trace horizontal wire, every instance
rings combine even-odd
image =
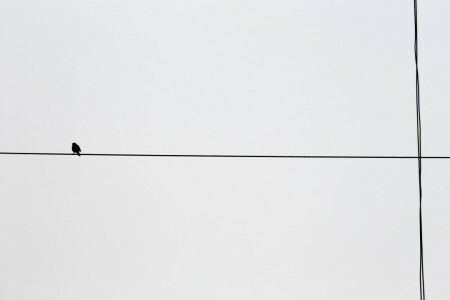
[[[242,155],[210,154],[141,154],[119,153],[80,153],[80,156],[94,156],[139,157],[175,157],[198,158],[276,158],[299,159],[371,159],[418,159],[418,156],[398,156],[366,155]],[[77,156],[73,153],[56,153],[34,152],[0,152],[0,155],[26,155],[61,156]],[[421,156],[421,159],[450,159],[450,156]]]

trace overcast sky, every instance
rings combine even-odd
[[[221,1],[193,0],[76,0],[0,0],[0,151],[49,152],[70,152],[71,142],[78,142],[83,152],[199,154],[346,155],[417,155],[416,144],[413,1],[325,0],[238,0]],[[0,300],[188,299],[419,299],[418,197],[417,162],[413,160],[340,160],[149,158],[74,156],[0,156]],[[422,96],[423,155],[449,155],[450,39],[450,1],[419,1],[419,48]],[[423,161],[425,275],[427,296],[431,299],[450,299],[450,235],[449,200],[450,161]]]

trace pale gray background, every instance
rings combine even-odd
[[[0,151],[31,151],[70,152],[71,142],[78,142],[84,152],[251,154],[416,155],[413,31],[413,1],[370,0],[276,1],[252,0],[207,1],[195,0],[120,1],[92,0],[0,0]],[[7,300],[149,299],[418,299],[419,278],[417,161],[411,160],[302,160],[226,159],[0,156],[0,296]],[[450,37],[450,1],[436,0],[419,2],[420,54],[424,155],[450,155],[449,128]],[[449,195],[450,161],[423,161],[426,289],[429,299],[450,299],[450,242]]]

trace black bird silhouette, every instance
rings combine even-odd
[[[81,149],[76,143],[72,143],[72,149],[73,153],[76,153],[79,157],[80,155]]]

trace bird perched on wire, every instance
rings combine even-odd
[[[79,157],[81,154],[80,155],[81,149],[76,143],[72,143],[72,149],[73,153],[78,155]]]

